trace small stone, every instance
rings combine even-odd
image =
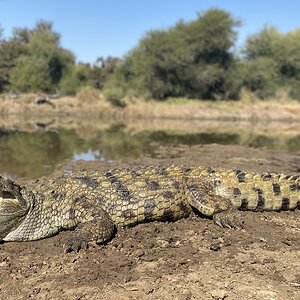
[[[192,299],[193,294],[192,293],[192,292],[188,290],[184,290],[183,292],[182,290],[182,294],[180,298],[180,299],[184,300],[188,300]]]
[[[228,296],[226,290],[213,290],[211,293],[212,298],[218,300],[222,300],[226,298]]]
[[[282,243],[287,245],[288,246],[292,246],[292,242],[291,241],[286,239],[287,240],[283,240]]]
[[[266,239],[265,239],[261,237],[260,237],[257,239],[261,242],[266,243],[267,242]]]
[[[136,258],[137,257],[140,257],[144,255],[145,253],[142,249],[138,249],[135,253]]]
[[[221,249],[221,245],[218,243],[213,243],[215,244],[211,244],[210,249],[211,250],[215,251],[219,251]]]
[[[148,295],[154,292],[154,288],[150,287],[152,288],[146,288],[145,290],[145,294]]]

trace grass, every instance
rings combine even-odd
[[[35,104],[34,100],[37,95],[31,94],[22,95],[19,99],[12,99],[4,94],[0,100],[0,114],[32,114],[62,115],[66,114],[77,115],[99,115],[110,118],[112,117],[129,118],[159,118],[182,119],[209,119],[232,120],[300,120],[300,102],[289,98],[287,93],[282,93],[272,100],[260,100],[251,93],[243,91],[241,100],[237,101],[212,101],[181,98],[170,98],[165,101],[144,100],[144,99],[125,97],[121,99],[127,105],[116,105],[112,102],[110,97],[106,97],[97,90],[89,88],[83,88],[75,97],[62,97],[51,100],[54,106],[46,105],[48,104],[40,105]]]

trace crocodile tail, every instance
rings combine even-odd
[[[224,197],[229,198],[234,206],[242,210],[265,211],[269,211],[292,210],[300,208],[300,177],[297,175],[287,175],[271,173],[265,173],[261,174],[250,172],[245,172],[238,170],[233,170],[235,171],[228,172],[219,176],[220,184],[216,186],[216,193]]]

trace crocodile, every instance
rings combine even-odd
[[[164,165],[115,169],[104,171],[84,171],[76,173],[67,172],[59,177],[45,180],[37,180],[25,186],[20,185],[9,179],[0,176],[0,241],[27,241],[41,239],[52,236],[63,230],[70,230],[70,236],[64,246],[65,252],[76,251],[87,248],[89,244],[105,243],[111,239],[116,229],[126,226],[132,226],[142,222],[159,221],[174,221],[189,216],[193,211],[199,215],[212,218],[218,226],[230,228],[243,228],[244,224],[239,210],[266,211],[294,210],[300,208],[300,176],[269,173],[259,173],[201,167]]]

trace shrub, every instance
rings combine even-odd
[[[143,95],[148,95],[156,99],[165,99],[169,97],[186,97],[210,99],[232,97],[237,98],[239,93],[239,86],[233,76],[227,76],[234,65],[235,58],[231,52],[231,48],[234,44],[236,37],[235,27],[239,25],[238,21],[232,18],[230,14],[220,9],[212,9],[201,15],[199,14],[196,20],[189,22],[180,21],[174,26],[167,30],[156,30],[148,32],[135,49],[130,52],[124,59],[123,63],[116,69],[116,78],[125,84],[127,89],[135,89]],[[226,87],[232,90],[230,92],[226,91]]]
[[[106,99],[112,106],[120,108],[125,108],[127,104],[123,98],[125,94],[123,89],[118,87],[113,87],[109,88],[105,88],[103,92]]]
[[[248,89],[256,94],[259,98],[264,99],[275,96],[276,92],[278,89],[278,78],[276,72],[276,63],[273,59],[264,57],[260,57],[252,61],[244,62],[243,67],[243,78],[244,86]]]

